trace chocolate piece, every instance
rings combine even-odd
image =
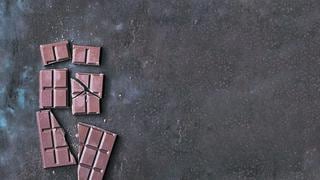
[[[48,44],[40,45],[40,50],[43,64],[46,65],[58,62],[64,61],[70,59],[70,57],[68,49],[68,41],[63,41],[61,42],[54,43]]]
[[[72,114],[76,115],[79,114],[100,114],[100,99],[102,98],[103,86],[103,81],[104,75],[102,74],[79,73],[78,73],[75,74],[75,79],[71,79],[72,104]]]
[[[100,64],[100,55],[101,47],[87,46],[73,45],[72,62],[72,63],[77,64],[90,65],[94,65],[99,66]]]
[[[41,70],[39,74],[39,106],[41,109],[48,108],[54,108],[67,107],[68,105],[67,80],[68,73],[68,69],[64,68],[65,69],[53,69]]]
[[[78,180],[102,180],[109,160],[110,155],[112,151],[117,135],[113,133],[94,126],[83,123],[78,123],[78,130],[79,148],[79,152],[78,156],[79,160],[78,169]]]
[[[37,111],[37,121],[39,134],[40,144],[42,159],[43,168],[46,168],[71,165],[77,164],[76,163],[75,159],[70,150],[69,146],[66,141],[65,136],[64,130],[62,128],[59,124],[52,112],[48,110]]]

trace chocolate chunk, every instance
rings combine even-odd
[[[79,157],[78,172],[78,180],[102,180],[114,145],[117,135],[113,133],[94,126],[83,123],[78,123],[78,130],[79,150],[78,159]]]
[[[72,63],[77,64],[90,65],[94,65],[99,66],[100,64],[100,55],[101,47],[87,46],[73,45],[72,62]]]
[[[37,111],[37,121],[39,134],[40,144],[42,159],[43,168],[46,168],[71,165],[77,164],[76,163],[75,159],[70,150],[69,146],[66,141],[64,131],[51,111],[47,110]]]
[[[54,43],[48,44],[40,45],[40,50],[43,64],[46,65],[58,62],[64,61],[70,59],[70,57],[68,47],[68,41],[63,41],[61,42]]]
[[[50,108],[55,108],[66,107],[68,106],[67,79],[68,73],[68,69],[64,68],[65,69],[53,69],[41,70],[39,74],[39,106],[41,109]]]
[[[76,73],[74,79],[71,79],[71,83],[72,103],[72,114],[76,115],[81,114],[100,114],[100,100],[102,97],[103,87],[103,83],[104,75],[102,74],[79,73]]]

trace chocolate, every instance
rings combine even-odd
[[[81,73],[76,73],[74,79],[71,79],[71,83],[72,103],[72,114],[76,115],[81,114],[100,114],[100,99],[102,98],[103,86],[103,82],[104,76],[103,74]]]
[[[100,57],[101,47],[87,46],[73,45],[72,58],[72,63],[77,64],[88,65],[92,65],[99,66],[100,64]]]
[[[78,180],[102,180],[107,167],[110,156],[116,139],[117,135],[113,133],[94,126],[83,123],[78,123],[78,130],[79,148],[78,159],[79,157],[78,172]]]
[[[76,164],[75,158],[71,152],[69,146],[66,141],[64,131],[51,111],[47,110],[37,111],[37,121],[39,134],[41,154],[42,158],[42,162],[43,168],[46,168],[62,166],[72,165]]]
[[[68,73],[68,69],[64,68],[65,69],[53,69],[41,70],[39,74],[39,106],[41,109],[52,108],[57,108],[66,107],[68,106],[67,79]]]
[[[70,57],[68,47],[68,41],[62,41],[60,42],[48,44],[40,45],[40,50],[43,64],[46,65],[47,65],[58,62],[64,61],[70,59]]]

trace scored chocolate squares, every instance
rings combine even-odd
[[[68,41],[62,41],[60,42],[40,45],[40,49],[42,61],[44,65],[48,65],[54,63],[64,61],[70,59],[70,54],[68,48]]]
[[[76,64],[85,65],[92,65],[99,66],[100,64],[100,57],[101,47],[87,46],[73,45],[72,58],[72,63]]]
[[[78,172],[78,180],[102,180],[107,167],[110,156],[116,139],[117,135],[113,133],[94,126],[83,123],[78,123],[78,130],[79,148],[78,159],[79,157]]]
[[[71,165],[77,164],[76,163],[75,159],[70,150],[69,146],[66,141],[64,131],[59,124],[57,120],[51,111],[47,110],[37,111],[37,120],[39,135],[41,154],[42,158],[42,162],[43,168],[46,168]]]
[[[67,107],[68,105],[68,95],[67,91],[68,87],[67,85],[68,69],[64,68],[65,69],[51,69],[41,70],[39,74],[39,107],[42,109]]]
[[[102,98],[103,88],[103,84],[104,76],[103,74],[85,73],[75,73],[75,78],[71,79],[72,109],[72,114],[76,115],[83,114],[100,114],[100,99]]]

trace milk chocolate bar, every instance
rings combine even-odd
[[[73,45],[72,58],[72,63],[76,64],[85,65],[92,65],[99,66],[100,64],[100,57],[101,47],[87,46]]]
[[[76,115],[81,114],[100,114],[100,99],[102,98],[103,88],[103,82],[104,76],[103,74],[83,73],[76,73],[74,79],[71,79],[71,83],[72,103],[72,114]]]
[[[110,156],[116,139],[117,135],[113,133],[94,126],[83,123],[78,123],[78,129],[79,149],[79,153],[78,155],[79,159],[78,170],[78,180],[102,180],[107,167]]]
[[[47,110],[37,111],[37,121],[39,134],[41,154],[42,158],[42,162],[43,168],[46,168],[71,165],[77,164],[76,163],[75,159],[70,150],[69,146],[66,141],[64,131],[51,111]]]
[[[54,63],[64,61],[70,59],[70,54],[68,48],[68,41],[62,41],[60,42],[40,45],[40,49],[42,61],[44,65],[48,65]]]
[[[39,76],[39,106],[41,109],[67,107],[68,105],[68,96],[67,89],[68,91],[67,85],[68,69],[64,68],[65,69],[51,69],[41,70]]]

